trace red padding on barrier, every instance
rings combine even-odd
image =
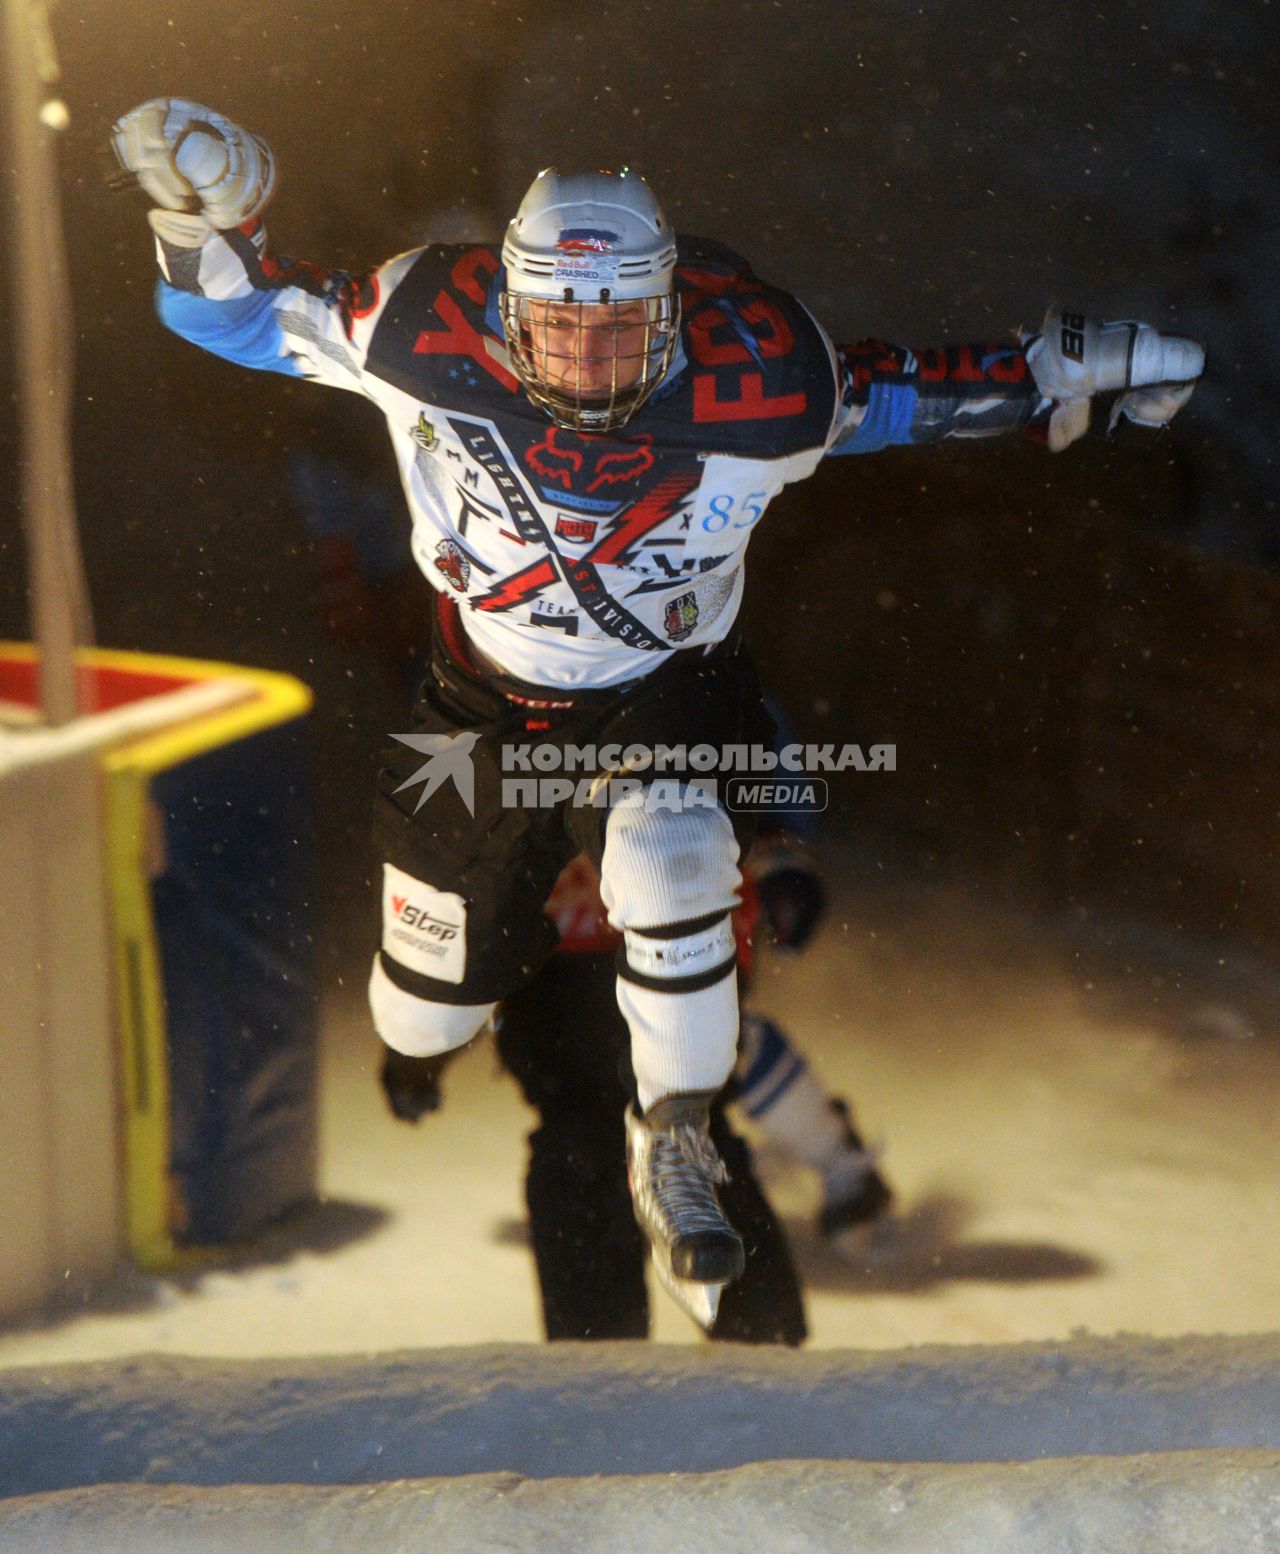
[[[81,706],[96,712],[104,712],[201,682],[205,677],[143,672],[113,667],[81,665],[77,669],[77,684]],[[0,657],[0,700],[35,709],[38,705],[37,666],[35,660]]]

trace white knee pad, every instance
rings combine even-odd
[[[374,1027],[385,1044],[404,1055],[419,1057],[433,1056],[466,1044],[486,1025],[496,1008],[496,1002],[478,1005],[453,1005],[419,998],[396,985],[383,968],[380,956],[375,956],[368,992]]]
[[[727,816],[719,809],[694,808],[680,813],[646,807],[644,792],[629,796],[609,816],[600,887],[610,923],[624,935],[619,960],[618,1002],[631,1030],[633,1065],[642,1109],[669,1093],[719,1089],[733,1068],[738,1030],[735,941],[730,917],[742,879],[737,864],[739,849]]]

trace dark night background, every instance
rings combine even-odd
[[[430,238],[496,235],[538,167],[630,163],[649,175],[677,227],[721,237],[807,301],[837,339],[879,335],[919,346],[1033,325],[1051,299],[1178,328],[1206,341],[1211,371],[1168,433],[1081,444],[1056,460],[1031,444],[965,445],[836,462],[778,502],[754,545],[746,618],[769,678],[807,736],[898,743],[898,776],[838,794],[833,830],[891,839],[897,858],[972,869],[974,880],[1015,882],[1039,902],[1151,910],[1189,942],[1223,933],[1264,959],[1280,917],[1273,883],[1275,730],[1280,721],[1276,504],[1277,211],[1274,7],[1267,3],[911,5],[891,1],[422,4],[140,7],[104,0],[52,13],[72,122],[60,152],[79,359],[74,441],[80,523],[101,645],[234,660],[293,672],[316,688],[318,934],[340,961],[368,938],[366,825],[377,744],[404,720],[402,695],[368,649],[333,641],[308,598],[311,542],[285,475],[286,453],[322,449],[391,480],[379,416],[352,397],[230,367],[164,333],[151,311],[154,270],[142,206],[107,193],[106,130],[117,113],[162,93],[203,100],[268,137],[283,175],[268,225],[278,251],[358,267]],[[0,636],[26,634],[22,553],[10,476],[2,494]],[[4,464],[14,465],[12,362],[5,362]]]

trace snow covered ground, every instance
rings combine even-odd
[[[232,1362],[163,1359],[8,1371],[0,1381],[0,1544],[8,1554],[73,1554],[311,1550],[467,1550],[630,1551],[672,1546],[731,1552],[753,1547],[807,1554],[838,1550],[1066,1554],[1095,1549],[1157,1554],[1274,1554],[1280,1509],[1280,1340],[1270,1339],[1075,1340],[1063,1345],[937,1347],[882,1354],[628,1345],[490,1346],[350,1359]]]
[[[813,1347],[883,1349],[923,1343],[986,1344],[1090,1334],[1237,1334],[1274,1331],[1280,1293],[1280,1042],[1256,1010],[1207,1003],[1164,969],[1087,969],[1063,939],[1006,904],[909,879],[866,888],[875,873],[836,853],[833,874],[844,883],[820,940],[803,959],[773,962],[761,982],[760,1001],[784,1020],[831,1088],[854,1101],[900,1195],[901,1214],[855,1267],[841,1262],[812,1230],[816,1182],[766,1151],[763,1166],[804,1274]],[[359,976],[351,975],[327,1002],[322,1091],[322,1205],[233,1261],[154,1278],[128,1274],[110,1288],[70,1293],[64,1310],[0,1334],[0,1368],[141,1353],[226,1357],[344,1354],[541,1338],[531,1259],[523,1243],[522,1160],[530,1114],[483,1044],[450,1072],[445,1110],[412,1130],[383,1112]],[[652,1336],[664,1342],[698,1342],[693,1326],[659,1293]]]
[[[507,1554],[514,1549],[549,1554],[638,1554],[676,1548],[718,1554],[765,1548],[795,1554],[1075,1554],[1081,1550],[1123,1550],[1125,1554],[1273,1554],[1277,1544],[1280,1457],[1263,1451],[974,1465],[803,1462],[755,1464],[719,1473],[528,1481],[508,1472],[350,1487],[284,1485],[175,1490],[134,1484],[32,1497],[0,1505],[0,1528],[7,1554],[289,1554],[349,1554],[353,1547],[390,1554]]]

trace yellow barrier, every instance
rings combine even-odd
[[[77,654],[77,670],[114,679],[118,705],[129,704],[119,695],[131,676],[150,686],[144,694],[155,696],[157,677],[188,687],[219,682],[244,691],[231,705],[183,717],[182,721],[107,746],[102,753],[106,885],[110,910],[123,1119],[126,1240],[130,1256],[144,1269],[171,1266],[184,1258],[173,1239],[176,1205],[171,1201],[168,1054],[164,992],[151,901],[149,855],[153,841],[149,794],[152,777],[190,759],[304,714],[313,703],[309,689],[291,676],[215,662],[93,648]],[[34,649],[28,644],[0,643],[0,664],[26,667],[34,662]]]
[[[114,924],[125,1111],[126,1187],[126,1230],[131,1257],[144,1268],[172,1265],[180,1257],[172,1236],[174,1209],[170,1194],[168,1065],[163,989],[152,913],[148,861],[150,778],[187,760],[302,714],[312,705],[310,691],[289,676],[216,664],[166,658],[146,660],[148,670],[203,679],[225,678],[242,682],[256,693],[251,700],[119,747],[104,757],[107,849]],[[109,655],[117,662],[130,655]]]

